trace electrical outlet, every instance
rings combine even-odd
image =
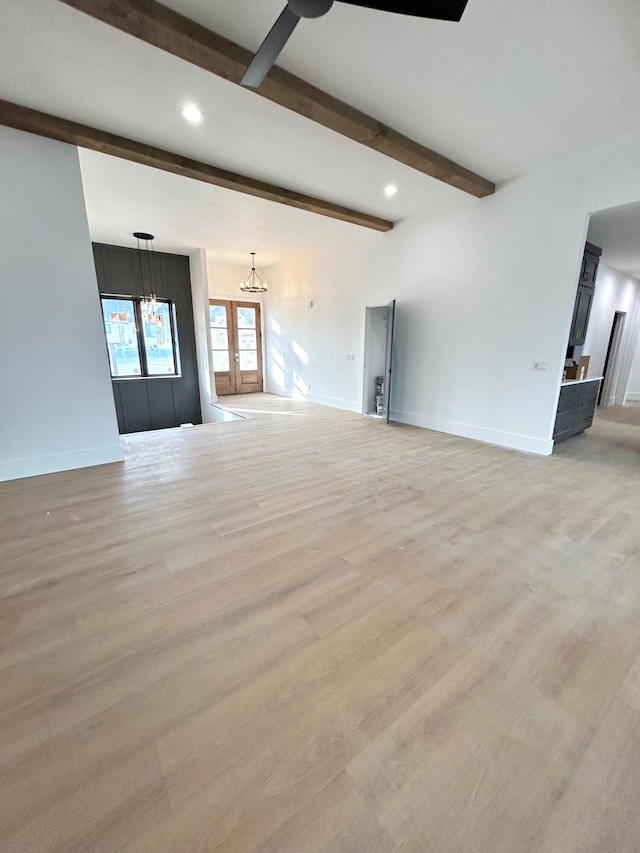
[[[346,360],[353,361],[354,361],[354,354],[347,354],[346,356]]]
[[[534,361],[532,367],[533,371],[547,371],[548,367],[548,361]]]

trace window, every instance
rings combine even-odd
[[[154,311],[149,311],[147,301],[137,297],[101,296],[102,310],[111,374],[113,378],[178,376],[177,341],[175,330],[175,309],[173,303],[167,300],[156,300]]]
[[[228,324],[227,309],[225,305],[209,305],[213,358],[213,364],[214,372],[227,372],[230,370],[229,341],[229,331]]]

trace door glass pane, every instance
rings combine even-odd
[[[257,370],[257,351],[241,350],[239,353],[239,360],[240,370]]]
[[[142,372],[140,358],[133,300],[102,298],[102,306],[111,374],[114,377],[121,377],[140,376]]]
[[[230,368],[228,351],[218,350],[220,351],[213,351],[213,362],[214,372],[228,372]]]
[[[257,335],[255,330],[238,329],[239,349],[244,350],[257,349]]]
[[[256,309],[247,307],[237,307],[237,324],[239,328],[247,328],[256,329]]]
[[[228,349],[228,333],[226,329],[220,328],[212,328],[212,349]]]
[[[225,306],[213,305],[209,305],[210,313],[210,326],[227,327],[227,312]]]
[[[147,361],[148,376],[164,375],[176,375],[176,369],[174,357],[169,304],[162,302],[158,302],[153,306],[143,302],[142,309],[144,332],[144,342]]]

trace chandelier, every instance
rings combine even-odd
[[[147,322],[153,324],[162,324],[162,319],[158,312],[158,305],[156,297],[155,279],[155,272],[153,260],[153,256],[147,253],[153,253],[152,241],[154,240],[154,235],[144,232],[134,232],[133,236],[137,239],[138,256],[140,268],[142,295],[142,310]],[[140,242],[145,242],[145,249],[144,254],[148,255],[148,266],[149,297],[146,296],[145,279],[143,264],[143,250]]]
[[[257,293],[268,293],[268,288],[267,283],[262,280],[256,271],[255,266],[255,252],[251,252],[252,260],[252,265],[251,270],[246,280],[240,284],[240,289],[245,292]]]

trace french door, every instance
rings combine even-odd
[[[215,376],[216,394],[223,395],[263,391],[263,384],[260,309],[259,303],[232,301],[212,299],[210,303],[210,318],[213,364]]]

